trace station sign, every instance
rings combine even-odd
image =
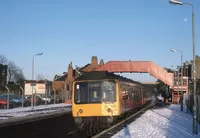
[[[32,83],[29,85],[33,86],[36,86],[36,83]]]

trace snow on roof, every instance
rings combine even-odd
[[[192,125],[192,116],[190,113],[186,113],[186,108],[182,113],[180,110],[180,105],[172,105],[167,108],[154,109],[146,111],[144,114],[129,125],[123,129],[113,136],[111,137],[114,138],[132,138],[130,137],[139,138],[200,138],[200,133],[199,135],[195,135],[193,134]],[[200,131],[200,124],[199,126],[199,133]]]

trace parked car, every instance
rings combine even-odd
[[[22,102],[23,102],[23,106],[25,106],[26,107],[31,105],[30,101],[28,101],[27,99],[24,98],[22,99],[22,97],[16,94],[12,94],[10,95],[10,99],[12,99],[13,102],[14,102],[14,105],[15,107],[19,107],[22,106]],[[23,101],[22,101],[23,100]]]
[[[34,96],[36,98],[33,98],[33,103],[37,102],[36,103],[36,105],[44,105],[45,103],[45,101],[40,97],[42,96],[36,95],[36,97]],[[30,95],[24,97],[26,98],[29,102],[31,102],[32,96]]]
[[[52,97],[48,96],[45,96],[43,93],[42,95],[38,95],[39,97],[45,101],[47,101],[47,104],[51,104],[52,102]]]
[[[0,108],[2,109],[6,109],[7,107],[7,95],[5,94],[1,94],[0,97]],[[13,103],[12,99],[8,98],[10,99],[9,102],[9,108],[13,108],[14,106],[14,101]]]
[[[7,101],[2,99],[0,99],[0,109],[6,109],[7,107]]]
[[[45,101],[46,99],[48,104],[53,104],[54,102],[54,96],[53,95],[51,96],[45,97],[45,95],[41,95],[41,98]],[[62,99],[59,95],[55,95],[55,103],[62,103]]]
[[[56,96],[56,103],[62,103],[63,102],[62,97],[63,96],[57,95]]]

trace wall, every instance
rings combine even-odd
[[[36,86],[34,86],[35,89],[33,89],[33,94],[35,94],[35,90],[36,88],[36,94],[45,94],[45,90],[46,88],[45,83],[36,83]],[[32,95],[32,88],[31,83],[25,83],[25,95]]]

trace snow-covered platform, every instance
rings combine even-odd
[[[147,111],[140,117],[123,129],[113,136],[111,137],[114,138],[164,138],[200,138],[200,134],[196,135],[193,134],[192,125],[192,116],[190,113],[186,113],[186,109],[183,110],[185,111],[180,111],[180,105],[172,105],[174,104],[170,105],[171,106],[156,109],[152,109]],[[200,132],[200,124],[199,126],[199,134]]]
[[[34,121],[47,118],[54,117],[63,114],[72,112],[71,111],[71,104],[69,104],[61,103],[61,104],[43,105],[34,107],[33,109],[30,107],[23,107],[11,109],[0,109],[0,127],[8,126],[10,125],[17,124]]]

